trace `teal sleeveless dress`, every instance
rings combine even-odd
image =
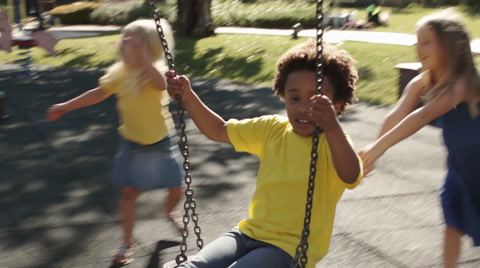
[[[459,231],[468,235],[473,239],[475,246],[480,246],[480,115],[473,119],[470,115],[468,109],[468,104],[465,102],[459,104],[456,108],[441,116],[438,121],[439,125],[443,130],[443,134],[444,142],[448,151],[447,164],[448,172],[441,193],[441,198],[445,221],[447,225],[453,227]]]

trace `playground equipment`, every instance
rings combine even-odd
[[[21,77],[25,77],[34,78],[36,75],[35,68],[32,66],[33,60],[30,54],[33,47],[37,46],[42,48],[49,52],[52,57],[56,55],[54,48],[58,41],[48,33],[43,30],[43,24],[38,3],[36,0],[8,0],[7,14],[0,11],[0,50],[3,50],[9,53],[12,51],[12,47],[18,47],[18,51],[19,59],[15,62],[19,64],[23,67],[21,74]],[[27,15],[36,15],[38,22],[37,27],[26,27]]]
[[[196,244],[200,250],[203,246],[203,240],[201,237],[201,229],[199,225],[199,217],[196,211],[196,202],[194,198],[194,192],[192,188],[192,178],[190,174],[189,153],[187,142],[187,138],[185,130],[186,127],[184,117],[184,110],[181,99],[181,95],[176,97],[178,120],[177,126],[178,126],[180,133],[180,138],[179,145],[184,161],[183,166],[185,173],[184,182],[185,180],[185,190],[184,215],[182,219],[184,226],[182,234],[182,241],[180,245],[180,252],[175,259],[176,265],[173,263],[169,263],[165,264],[165,267],[176,267],[181,263],[185,262],[187,259],[186,253],[187,249],[188,225],[190,218],[194,223],[194,231],[197,236]],[[172,54],[168,46],[160,21],[161,17],[155,7],[154,0],[150,0],[150,5],[153,11],[153,15],[159,37],[167,60],[168,66],[170,71],[175,71],[175,67]]]
[[[12,45],[18,46],[18,54],[20,58],[14,62],[23,67],[21,73],[19,74],[20,78],[33,78],[37,76],[35,69],[32,64],[33,64],[33,59],[31,55],[31,48],[35,46],[36,44],[35,40],[31,37],[27,37],[24,39],[18,38],[12,42]]]
[[[174,261],[166,263],[162,268],[173,268],[178,266],[187,260],[186,252],[187,250],[188,224],[191,218],[195,224],[194,231],[197,236],[197,245],[200,250],[203,246],[203,241],[200,236],[201,230],[198,224],[198,215],[195,210],[196,208],[196,203],[193,197],[194,192],[191,186],[192,180],[189,170],[190,168],[188,159],[189,153],[187,143],[187,137],[185,133],[184,110],[182,105],[181,96],[176,96],[177,108],[179,117],[178,121],[178,125],[180,129],[180,147],[184,160],[185,179],[186,187],[185,193],[186,199],[184,204],[185,212],[183,218],[184,228],[182,234],[182,241],[180,245],[180,252],[177,256]],[[308,240],[310,233],[310,225],[314,191],[319,140],[319,129],[317,125],[312,136],[311,164],[310,164],[308,186],[306,200],[304,224],[301,234],[301,238],[296,250],[295,256],[291,265],[292,268],[305,268],[308,261],[307,253],[309,245]],[[317,25],[316,32],[317,55],[316,60],[316,76],[317,80],[316,89],[316,94],[322,94],[323,70],[323,60],[322,56],[323,52],[323,37],[324,29],[323,21],[324,17],[323,10],[323,0],[317,0],[316,21]],[[150,0],[150,5],[153,11],[153,15],[159,36],[161,42],[165,53],[170,71],[175,71],[175,66],[173,61],[173,57],[169,48],[160,23],[160,16],[158,12],[155,8],[154,0]],[[298,29],[301,26],[297,25]]]

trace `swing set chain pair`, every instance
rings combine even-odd
[[[193,197],[194,192],[191,186],[192,179],[189,172],[190,166],[188,159],[189,153],[187,143],[187,137],[185,133],[184,110],[181,101],[181,95],[176,97],[178,105],[177,110],[179,118],[180,138],[180,147],[184,158],[185,182],[187,186],[185,192],[186,200],[184,204],[185,214],[183,218],[184,227],[182,235],[182,241],[180,247],[181,252],[176,258],[177,267],[181,263],[187,260],[186,252],[187,250],[188,224],[190,219],[189,210],[193,211],[191,217],[195,225],[193,230],[197,236],[197,245],[200,249],[203,248],[203,241],[200,236],[201,230],[198,224],[198,215],[196,212],[196,203]],[[312,142],[311,160],[305,211],[304,225],[300,242],[297,247],[295,256],[291,266],[294,268],[305,268],[308,261],[308,240],[310,233],[310,225],[316,174],[316,165],[318,156],[319,130],[318,126],[315,126]],[[322,94],[323,66],[323,58],[322,60],[323,47],[322,43],[323,37],[323,0],[317,0],[316,20],[317,24],[316,42],[317,46],[316,71],[317,75],[317,94]],[[150,4],[153,11],[153,15],[159,35],[166,57],[170,71],[175,71],[173,57],[168,47],[168,44],[161,26],[159,12],[156,10],[154,0],[150,0]]]
[[[304,223],[301,239],[299,245],[297,246],[295,256],[291,266],[293,268],[305,268],[308,261],[308,256],[307,254],[309,245],[308,240],[310,233],[311,213],[312,215],[313,200],[315,185],[316,167],[318,156],[319,135],[320,133],[318,126],[315,126],[314,132],[312,136],[312,142],[311,159],[308,184]],[[323,0],[317,0],[316,21],[317,25],[316,32],[316,45],[317,49],[316,60],[316,94],[322,94],[323,66],[323,45],[322,43],[324,30],[323,27]]]
[[[185,193],[186,199],[184,203],[184,215],[182,219],[183,224],[182,241],[180,245],[180,254],[175,259],[177,266],[187,260],[186,252],[187,250],[188,224],[191,218],[194,224],[194,233],[196,234],[197,238],[196,242],[199,249],[203,248],[204,243],[201,237],[201,229],[199,225],[199,218],[196,212],[196,202],[194,198],[194,192],[191,186],[192,180],[190,173],[189,152],[187,144],[188,139],[185,132],[186,126],[184,118],[185,111],[182,105],[182,96],[178,95],[176,98],[177,105],[178,123],[177,127],[180,131],[180,137],[179,145],[183,158],[184,158],[183,167],[185,174],[184,180],[186,185]],[[154,0],[150,0],[150,5],[153,12],[153,16],[159,36],[165,55],[168,65],[170,71],[175,71],[175,67],[172,54],[170,50],[162,27],[160,22],[161,18],[158,11],[155,6]],[[191,216],[189,213],[191,210]]]

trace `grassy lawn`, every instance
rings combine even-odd
[[[219,35],[198,40],[183,38],[177,40],[176,56],[175,60],[177,72],[193,76],[211,78],[223,78],[237,81],[270,86],[274,75],[275,64],[280,55],[293,45],[304,41],[304,38],[294,40],[288,37],[244,35]],[[396,100],[397,82],[397,73],[392,66],[400,62],[410,62],[415,60],[412,47],[360,43],[354,42],[348,42],[340,46],[351,53],[358,62],[357,67],[362,75],[358,85],[358,96],[365,101],[384,104],[392,103]],[[32,54],[36,64],[58,66],[84,67],[89,68],[94,67],[105,68],[114,62],[116,57],[115,52],[118,35],[112,35],[99,37],[61,40],[57,45],[58,56],[51,57],[41,49],[34,47]],[[19,57],[15,51],[9,54],[2,52],[0,63],[11,63]]]
[[[177,38],[176,56],[175,60],[178,73],[199,77],[212,78],[221,78],[254,84],[262,84],[270,87],[274,74],[275,64],[280,55],[293,45],[304,41],[305,39],[294,40],[289,37],[242,35],[218,35],[197,40],[188,38]],[[379,104],[392,104],[397,100],[398,82],[398,71],[394,69],[395,65],[402,62],[412,62],[416,61],[413,47],[352,42],[346,42],[340,46],[351,54],[358,61],[356,66],[360,73],[357,95],[361,100]],[[101,68],[107,67],[115,61],[116,57],[115,51],[119,35],[108,35],[99,37],[62,40],[55,46],[59,56],[51,57],[43,50],[38,48],[31,49],[35,64],[44,65],[90,68],[94,67]],[[398,10],[393,14],[392,23],[389,27],[378,27],[379,31],[413,32],[414,24],[420,17],[433,11],[432,9],[416,8],[414,13],[411,9]],[[476,29],[473,36],[480,37],[480,17],[466,17],[467,25],[470,29]],[[15,49],[10,55],[0,50],[0,63],[12,63],[20,57]],[[480,63],[478,55],[475,60]]]
[[[198,40],[184,38],[178,38],[175,59],[177,72],[192,76],[210,78],[222,78],[237,81],[270,86],[274,73],[275,63],[281,54],[293,45],[305,41],[304,37],[294,40],[288,37],[244,35],[219,35]],[[346,42],[340,46],[349,52],[358,61],[356,65],[360,73],[357,95],[361,100],[379,104],[390,104],[395,102],[397,98],[398,71],[392,67],[398,63],[416,61],[413,47],[352,42]],[[116,58],[115,52],[118,35],[108,35],[99,37],[61,40],[57,45],[58,56],[52,58],[42,49],[34,48],[32,54],[35,64],[57,66],[83,67],[88,68],[94,67],[105,68],[114,62]],[[16,50],[9,54],[1,52],[0,63],[13,63],[18,57]],[[480,57],[476,57],[478,64]]]
[[[304,39],[293,40],[287,37],[279,37],[244,35],[221,35],[214,37],[202,39],[195,43],[193,47],[186,50],[178,49],[176,59],[178,72],[188,73],[189,75],[213,78],[224,78],[256,84],[262,84],[270,86],[275,72],[275,65],[276,61],[284,51],[293,45],[304,41]],[[356,66],[360,70],[361,78],[358,84],[358,97],[363,100],[375,103],[387,104],[394,103],[397,98],[398,73],[392,66],[400,62],[409,62],[416,61],[412,47],[371,44],[348,42],[340,46],[351,53],[358,62]],[[181,40],[179,44],[183,46]]]
[[[416,8],[394,9],[389,9],[392,11],[391,22],[388,27],[379,27],[374,30],[380,31],[384,31],[406,33],[414,33],[415,29],[415,24],[419,19],[440,9],[422,8],[418,7]],[[480,37],[480,14],[472,15],[462,14],[462,19],[466,26],[468,32],[472,39]],[[362,18],[366,18],[366,12],[365,14]],[[385,8],[383,9],[387,10],[390,8]]]

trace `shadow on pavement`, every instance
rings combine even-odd
[[[174,241],[164,240],[160,240],[157,244],[157,246],[153,253],[151,254],[149,262],[146,268],[160,268],[163,267],[159,265],[162,261],[160,257],[163,250],[180,245],[180,242]]]
[[[5,215],[0,222],[0,246],[3,256],[12,256],[1,261],[8,267],[85,267],[78,263],[82,259],[89,258],[88,262],[109,261],[111,245],[120,238],[117,232],[118,224],[117,191],[110,183],[110,170],[117,143],[117,118],[114,98],[84,109],[73,112],[54,122],[46,122],[45,112],[50,105],[67,100],[95,87],[103,71],[95,69],[38,68],[39,79],[17,79],[19,68],[4,66],[0,69],[0,84],[7,97],[7,112],[11,117],[0,124],[0,209]],[[246,154],[234,153],[232,146],[211,142],[199,133],[187,116],[187,134],[189,138],[191,162],[197,199],[210,205],[216,203],[216,198],[229,192],[235,192],[242,183],[254,182],[254,176],[243,182],[233,181],[229,177],[238,175],[239,170],[249,169],[256,170],[257,160]],[[197,91],[203,100],[226,119],[250,117],[281,110],[283,105],[269,88],[257,88],[244,84],[210,80],[195,81]],[[145,220],[158,218],[158,206],[145,205],[138,217]],[[159,242],[151,258],[151,263],[158,263],[159,253],[166,244]],[[30,258],[21,258],[27,251]]]

